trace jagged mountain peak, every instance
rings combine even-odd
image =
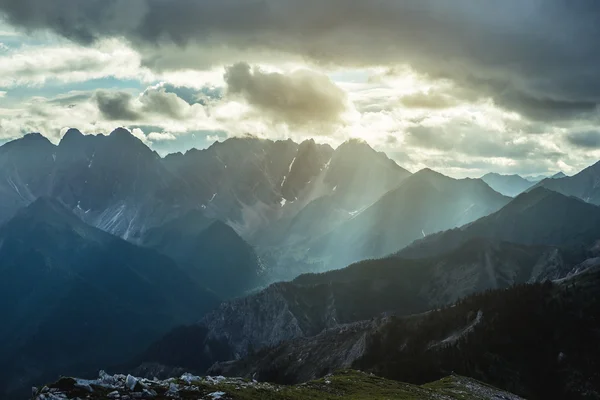
[[[424,168],[412,174],[416,178],[424,177],[422,178],[434,178],[438,179],[455,180],[455,179],[445,175],[439,172],[429,168]]]
[[[65,133],[63,136],[62,140],[69,140],[75,138],[83,137],[84,135],[81,131],[75,128],[69,128]]]
[[[483,178],[488,177],[498,177],[513,178],[517,178],[526,179],[517,174],[502,174],[494,172],[490,172],[481,177]]]
[[[132,133],[128,129],[121,127],[114,129],[109,135],[109,136],[122,137],[134,137]]]
[[[417,182],[427,182],[440,190],[452,187],[454,184],[456,188],[461,187],[467,187],[473,189],[477,188],[478,190],[492,192],[494,191],[486,182],[478,178],[469,178],[457,179],[443,174],[429,168],[425,168],[418,171],[408,178],[404,184],[414,184]]]
[[[23,137],[24,140],[30,140],[28,141],[37,140],[41,140],[48,141],[48,139],[40,133],[38,132],[34,132],[26,134]]]
[[[508,196],[515,197],[533,186],[535,182],[516,174],[507,175],[495,173],[489,173],[481,177],[481,180],[498,192]]]
[[[353,138],[346,141],[341,144],[335,149],[335,153],[339,154],[359,156],[362,155],[371,155],[379,153],[374,149],[364,140],[356,138]]]
[[[556,177],[547,178],[538,183],[537,186],[542,186],[547,188],[569,196],[575,196],[589,203],[600,205],[600,161],[572,176]]]
[[[22,137],[8,142],[1,146],[0,148],[6,151],[9,149],[19,148],[21,147],[50,149],[56,147],[49,139],[40,133],[34,132],[26,134]]]
[[[76,152],[83,149],[87,144],[91,144],[91,141],[97,140],[96,139],[95,135],[85,135],[80,131],[78,129],[70,128],[63,136],[60,141],[58,146],[60,150],[60,154],[63,154],[63,151],[67,151],[70,152],[69,157],[75,157],[78,155],[72,153]]]

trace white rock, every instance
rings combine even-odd
[[[168,396],[177,396],[179,391],[178,385],[174,384],[175,383],[170,383],[167,393]]]
[[[135,387],[138,382],[137,378],[136,378],[131,375],[127,375],[125,382],[125,386],[130,390],[133,391]]]
[[[191,374],[187,373],[185,373],[179,378],[189,384],[195,381],[199,381],[202,379],[198,376],[195,376]]]

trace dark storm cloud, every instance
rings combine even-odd
[[[573,145],[579,147],[586,149],[600,149],[600,132],[596,131],[588,131],[586,132],[578,132],[572,133],[567,135],[567,141]]]
[[[302,125],[314,123],[337,123],[346,109],[346,94],[325,76],[308,71],[298,71],[288,74],[264,72],[258,68],[253,68],[246,63],[239,63],[227,68],[224,77],[229,95],[242,97],[253,107],[274,120],[283,122],[293,125]]]
[[[163,88],[149,88],[143,92],[139,99],[141,104],[141,110],[143,113],[156,114],[175,119],[182,119],[190,104],[179,98],[177,94],[168,92]]]
[[[117,92],[99,91],[95,94],[94,98],[99,109],[104,118],[111,121],[118,120],[136,121],[141,118],[141,114],[134,110],[133,103],[133,97],[130,93],[122,92]]]
[[[419,71],[435,76],[446,77],[491,95],[499,104],[537,119],[559,119],[580,117],[594,110],[600,99],[600,45],[597,39],[600,35],[600,1],[532,0],[479,1],[467,0],[384,0],[362,1],[332,0],[108,0],[0,0],[0,7],[11,23],[30,29],[50,29],[66,37],[85,43],[109,36],[125,37],[143,53],[149,53],[146,62],[161,63],[161,52],[171,58],[175,47],[205,49],[185,61],[201,64],[197,57],[220,57],[227,51],[264,51],[294,54],[321,62],[349,65],[409,63]]]
[[[108,91],[100,90],[95,93],[94,99],[98,108],[104,117],[108,120],[131,121],[138,121],[142,119],[155,116],[168,118],[174,120],[182,120],[187,117],[187,113],[191,105],[182,99],[176,94],[171,92],[167,92],[164,87],[150,87],[143,92],[138,98],[134,98],[130,93],[121,91]]]

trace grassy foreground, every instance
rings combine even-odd
[[[139,380],[121,375],[117,375],[107,380],[88,381],[71,378],[63,378],[57,382],[43,388],[34,396],[34,400],[73,399],[90,399],[95,400],[115,398],[119,399],[150,398],[159,400],[174,399],[200,399],[215,400],[220,399],[243,400],[335,400],[342,399],[363,400],[420,399],[443,400],[469,400],[492,399],[521,400],[518,396],[499,390],[472,379],[459,376],[451,376],[435,382],[420,386],[388,380],[357,371],[342,371],[321,379],[294,386],[285,386],[254,382],[235,378],[209,377],[202,378],[185,375],[180,378],[161,381]],[[133,391],[128,386],[133,386]]]

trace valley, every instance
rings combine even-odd
[[[419,386],[458,372],[534,400],[559,391],[567,398],[578,398],[578,393],[596,393],[593,362],[574,343],[592,343],[596,337],[594,322],[585,319],[596,312],[592,294],[598,284],[600,208],[593,204],[593,181],[587,178],[557,176],[532,185],[513,184],[515,198],[498,193],[482,179],[453,179],[427,168],[412,174],[363,142],[352,140],[335,149],[314,142],[272,141],[251,137],[230,139],[206,149],[160,157],[123,128],[108,135],[84,135],[71,128],[56,146],[40,135],[31,134],[0,147],[0,163],[3,167],[0,243],[1,301],[12,306],[2,310],[1,356],[8,361],[3,367],[0,387],[9,397],[22,392],[25,386],[52,381],[58,374],[90,377],[100,368],[163,380],[186,372],[247,378],[279,384],[299,384],[320,379],[339,370],[358,369]],[[530,334],[542,327],[561,333],[559,322],[582,327],[559,335],[535,359],[540,363],[559,353],[570,354],[569,375],[557,367],[528,364],[527,377],[514,375],[516,355],[502,346],[496,332],[517,327],[523,312],[540,313],[540,327],[526,326],[524,333],[505,331],[515,346],[529,346]],[[591,184],[591,189],[574,189],[570,182],[557,192],[548,187],[564,181]],[[555,386],[540,386],[540,381],[552,377]],[[528,308],[516,309],[521,296]],[[577,307],[588,310],[582,316],[573,312]]]

